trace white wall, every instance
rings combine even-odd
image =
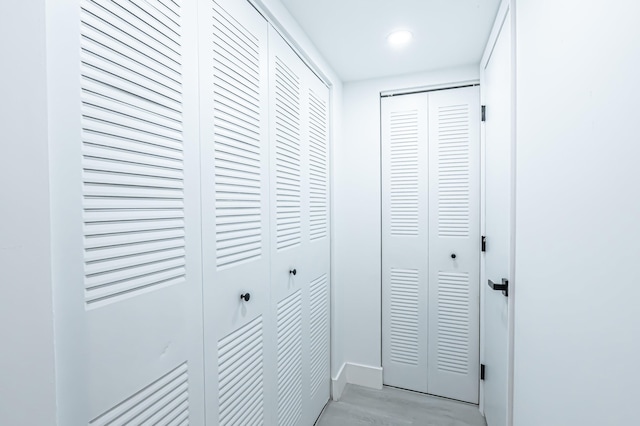
[[[44,0],[34,0],[26,2],[3,2],[0,6],[0,54],[2,58],[0,86],[0,121],[2,154],[0,158],[0,207],[2,218],[0,230],[0,424],[16,426],[49,425],[54,423],[56,414],[52,292],[50,279],[48,158],[46,84],[45,15]]]
[[[638,402],[640,398],[640,190],[640,139],[638,130],[640,94],[640,3],[636,0],[607,1],[553,0],[517,0],[517,112],[515,364],[514,424],[518,426],[621,425],[638,424]]]
[[[475,80],[479,78],[478,65],[471,65],[466,67],[381,79],[345,83],[343,103],[343,141],[334,147],[334,254],[334,285],[343,292],[343,314],[340,325],[344,334],[344,362],[374,367],[381,367],[381,231],[380,132],[380,92],[391,90],[420,87]],[[371,369],[372,376],[377,372]]]

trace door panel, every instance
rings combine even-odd
[[[277,355],[278,361],[277,365],[278,383],[278,408],[277,413],[278,425],[285,426],[300,424],[302,413],[303,394],[302,385],[302,303],[301,290],[298,290],[281,301],[277,307]]]
[[[264,393],[264,346],[263,317],[259,316],[220,340],[218,344],[218,358],[217,362],[218,376],[217,392],[219,396],[218,405],[218,424],[222,426],[245,425],[257,425],[264,424],[265,410],[266,412]]]
[[[330,377],[329,364],[330,354],[329,329],[330,307],[329,300],[330,254],[329,219],[329,88],[307,67],[304,76],[303,96],[307,97],[305,116],[307,121],[306,144],[308,144],[306,170],[307,178],[305,191],[308,195],[307,201],[309,214],[308,233],[304,237],[307,242],[305,253],[305,269],[308,273],[303,291],[303,389],[304,409],[303,424],[313,424],[330,398]]]
[[[306,66],[278,33],[270,27],[269,37],[270,49],[270,88],[271,198],[271,232],[274,237],[271,248],[271,313],[278,318],[277,325],[278,346],[277,351],[278,366],[277,372],[278,424],[295,425],[300,424],[303,412],[302,339],[303,300],[307,297],[306,284],[309,272],[306,267],[305,251],[308,241],[305,237],[309,231],[309,219],[307,183],[308,146],[303,138],[308,129],[304,114],[307,100],[303,96],[303,77]]]
[[[61,367],[62,373],[84,376],[86,389],[76,389],[88,402],[86,424],[139,424],[145,421],[166,425],[184,422],[204,424],[203,398],[200,291],[199,180],[197,107],[197,52],[190,47],[197,36],[194,29],[198,13],[193,5],[181,6],[154,1],[141,3],[82,1],[79,9],[80,61],[73,70],[79,70],[81,113],[79,133],[81,137],[81,179],[83,223],[72,225],[82,227],[82,247],[84,255],[84,285],[75,289],[84,294],[84,315],[74,320],[83,324],[84,335],[75,336],[82,342],[83,365]]]
[[[277,316],[278,358],[277,380],[278,386],[278,424],[312,424],[320,413],[329,398],[329,252],[328,141],[329,92],[327,88],[311,71],[278,33],[272,28],[269,33],[270,49],[270,98],[271,188],[272,240],[271,260],[272,313]]]
[[[383,163],[382,231],[383,327],[383,371],[385,384],[423,392],[427,392],[427,335],[428,307],[427,302],[428,272],[428,191],[427,94],[416,94],[383,99],[382,105]]]
[[[480,259],[479,200],[480,177],[479,162],[479,93],[477,87],[470,87],[386,98],[382,100],[383,252],[382,256],[383,296],[383,353],[384,383],[391,385],[474,403],[478,403],[479,377],[479,263]]]
[[[507,15],[485,71],[485,80],[484,89],[487,108],[487,120],[485,124],[486,174],[486,218],[487,250],[485,255],[486,277],[495,282],[501,282],[501,278],[509,278],[510,260],[511,199],[511,88],[510,21]],[[508,299],[499,291],[493,291],[484,283],[485,298],[485,330],[484,363],[486,367],[486,376],[484,384],[484,411],[489,426],[505,426],[507,422],[508,368]]]
[[[431,92],[429,96],[429,195],[430,199],[429,238],[429,367],[429,393],[478,404],[479,382],[479,319],[480,211],[480,140],[479,91],[477,87]]]
[[[205,354],[207,397],[207,414],[209,421],[224,424],[268,424],[274,405],[271,395],[263,391],[276,385],[266,372],[268,365],[275,365],[275,342],[270,333],[272,317],[269,313],[270,234],[269,229],[269,171],[268,116],[266,112],[268,85],[267,21],[248,3],[232,1],[202,1],[207,13],[200,13],[201,118],[202,172],[203,286],[205,329]]]
[[[310,283],[310,314],[309,353],[310,357],[309,364],[310,379],[309,383],[312,408],[312,414],[318,414],[329,399],[329,308],[329,295],[328,274],[324,273]]]

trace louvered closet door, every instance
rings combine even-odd
[[[272,337],[268,335],[269,323],[269,207],[267,83],[267,23],[248,2],[231,0],[218,2],[203,0],[199,3],[200,25],[200,86],[201,108],[203,240],[204,283],[206,399],[208,424],[248,426],[270,424],[271,408],[274,404],[270,400],[273,386],[265,372],[275,363],[269,357]]]
[[[382,99],[382,169],[383,183],[382,224],[383,352],[382,350],[384,384],[423,392],[427,392],[427,348],[428,238],[428,193],[429,189],[427,147],[427,94],[414,94]]]
[[[304,268],[306,273],[303,285],[303,369],[304,426],[313,424],[329,399],[330,388],[329,353],[330,289],[329,184],[329,88],[307,67],[304,74],[303,95],[306,99],[303,115],[307,121],[304,142],[307,146],[306,183],[304,190],[307,194],[308,216],[309,225],[303,237],[306,243]]]
[[[56,261],[65,271],[57,271],[56,300],[67,308],[57,313],[58,329],[59,414],[61,424],[116,425],[204,425],[200,295],[201,289],[199,219],[199,157],[197,115],[197,60],[196,7],[190,3],[159,0],[135,1],[84,1],[60,4],[52,24],[61,40],[50,40],[54,49],[63,48],[65,53],[52,55],[51,67],[60,78],[57,82],[62,90],[52,89],[52,150],[56,152],[56,164],[64,164],[65,170],[54,179],[54,205],[64,207],[55,214]]]
[[[271,219],[271,294],[272,302],[271,313],[276,319],[276,347],[277,365],[273,372],[276,380],[277,414],[272,424],[287,426],[302,424],[303,400],[302,342],[303,338],[303,300],[308,294],[305,284],[309,279],[309,272],[305,267],[305,237],[308,233],[309,196],[307,191],[308,145],[303,137],[308,131],[304,117],[308,100],[303,94],[303,78],[306,66],[274,29],[270,27],[269,36],[270,69],[269,78],[270,147]]]
[[[479,380],[479,265],[480,261],[479,192],[480,188],[479,87],[470,87],[429,93],[429,165],[430,199],[429,244],[431,251],[429,258],[430,283],[429,292],[429,393],[478,404]]]

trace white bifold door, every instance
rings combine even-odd
[[[68,0],[58,2],[48,24],[53,35],[49,41],[50,119],[53,282],[56,307],[56,366],[58,374],[58,424],[63,425],[235,425],[312,425],[329,397],[329,90],[250,3],[244,0],[196,1],[142,0]]]
[[[276,318],[276,338],[277,368],[272,370],[277,384],[277,414],[274,424],[285,426],[313,424],[329,397],[329,263],[330,257],[328,220],[329,216],[328,177],[328,89],[311,71],[277,32],[270,27],[269,38],[269,54],[270,68],[269,83],[271,152],[270,157],[271,204],[271,280],[272,290],[271,313]]]
[[[267,371],[275,362],[271,348],[273,337],[270,313],[269,146],[268,123],[268,47],[267,43],[268,23],[249,3],[241,1],[201,2],[204,7],[200,12],[200,79],[201,121],[203,290],[207,423],[223,425],[268,425],[273,395],[265,391],[276,385]]]
[[[223,425],[312,425],[329,397],[329,302],[328,161],[328,89],[310,70],[280,36],[247,1],[210,2],[206,13],[201,14],[201,107],[204,292],[206,393],[208,422]]]
[[[478,404],[479,382],[479,329],[480,197],[479,91],[477,87],[462,88],[382,98],[382,162],[383,192],[382,196],[383,370],[385,384]]]
[[[204,401],[202,339],[198,113],[197,8],[191,2],[82,0],[58,2],[50,22],[54,36],[49,40],[51,99],[50,122],[53,256],[56,305],[56,357],[58,381],[58,425],[180,425],[204,423]]]

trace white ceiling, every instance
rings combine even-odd
[[[281,0],[308,35],[325,58],[344,81],[350,81],[403,74],[479,63],[486,42],[501,0]],[[397,29],[408,29],[414,34],[414,40],[410,45],[400,49],[393,49],[386,42],[387,35]]]

